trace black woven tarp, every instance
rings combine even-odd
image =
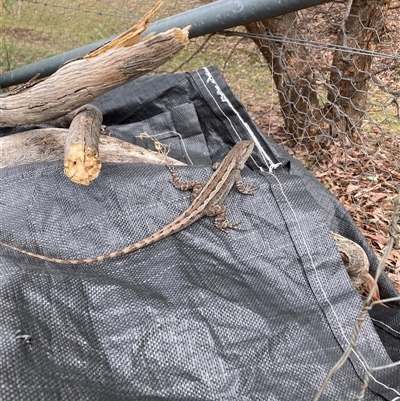
[[[177,169],[184,180],[208,181],[213,162],[221,160],[239,139],[256,139],[256,148],[243,173],[244,181],[259,187],[253,196],[242,195],[233,188],[226,201],[230,220],[240,223],[247,230],[224,233],[215,228],[213,219],[206,217],[179,233],[126,256],[95,264],[67,266],[45,262],[0,247],[0,400],[311,400],[331,368],[344,352],[363,301],[351,284],[330,233],[336,231],[362,245],[367,252],[373,272],[378,263],[349,216],[334,197],[296,161],[259,131],[214,67],[191,72],[144,78],[104,95],[94,103],[104,112],[104,122],[116,137],[153,148],[152,140],[138,138],[143,131],[171,147],[169,155],[190,164]],[[99,177],[87,187],[75,185],[63,175],[61,163],[41,163],[0,170],[0,240],[37,253],[64,258],[85,258],[110,252],[142,239],[171,221],[189,205],[190,194],[173,189],[169,172],[164,166],[137,164],[105,164]],[[374,319],[367,319],[357,345],[366,362],[353,354],[331,381],[323,395],[323,400],[354,400],[360,390],[365,373],[365,363],[372,367],[387,365],[399,358],[399,303],[392,303],[393,309],[373,309]],[[372,372],[365,400],[394,399],[400,396],[400,366]],[[391,297],[397,294],[384,275],[380,281],[381,297]]]

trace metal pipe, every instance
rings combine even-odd
[[[220,0],[152,23],[143,35],[153,32],[159,33],[176,27],[181,28],[191,25],[189,33],[190,38],[197,37],[252,22],[285,14],[291,12],[329,2],[332,0]],[[6,87],[27,82],[38,74],[42,77],[48,76],[55,72],[62,64],[71,59],[84,55],[116,37],[114,36],[109,38],[78,48],[2,74],[0,76],[0,87]]]

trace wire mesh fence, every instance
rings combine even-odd
[[[186,71],[210,65],[217,66],[258,125],[272,138],[303,163],[328,188],[333,192],[350,213],[380,259],[390,239],[390,226],[393,219],[394,203],[400,184],[399,138],[400,110],[399,2],[382,1],[370,2],[354,0],[350,1],[337,1],[191,40],[189,47],[169,63],[160,68],[158,72]],[[111,36],[123,31],[151,7],[153,2],[84,0],[38,1],[21,1],[3,0],[1,20],[2,44],[2,72]],[[163,18],[210,2],[211,1],[166,1],[158,17]],[[387,257],[386,272],[400,289],[400,250],[395,246]]]

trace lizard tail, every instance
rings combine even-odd
[[[69,265],[76,265],[93,263],[102,261],[125,255],[150,245],[182,230],[189,225],[186,223],[190,220],[190,225],[200,218],[198,217],[192,217],[192,219],[188,219],[188,214],[187,212],[177,217],[174,221],[173,221],[158,231],[134,244],[128,246],[122,249],[103,255],[90,258],[80,259],[62,259],[38,254],[1,242],[0,245],[29,256],[42,260],[55,263]]]

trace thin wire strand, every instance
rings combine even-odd
[[[354,54],[377,57],[395,60],[400,60],[400,56],[371,51],[366,50],[342,45],[332,44],[305,39],[294,38],[274,35],[266,34],[247,33],[227,30],[216,33],[225,36],[238,36],[259,39],[261,40],[264,39],[279,43],[287,43],[299,45],[325,50],[331,50]]]

